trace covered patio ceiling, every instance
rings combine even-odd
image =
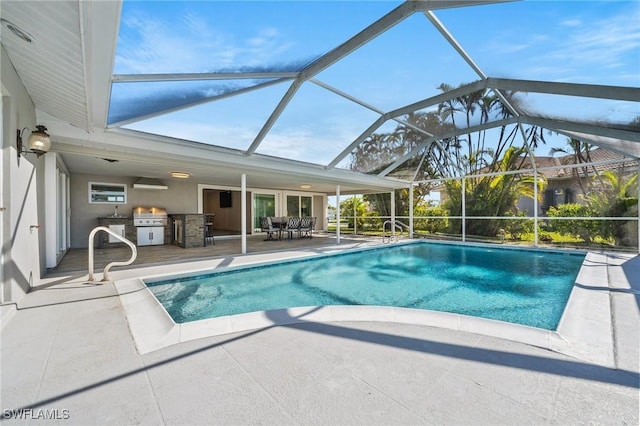
[[[632,157],[640,158],[640,30],[638,2],[546,2],[462,1],[288,2],[196,2],[74,1],[40,2],[2,1],[2,45],[34,102],[39,123],[47,126],[54,142],[53,150],[60,153],[71,172],[168,178],[170,170],[188,171],[199,182],[237,186],[241,172],[249,175],[249,186],[295,189],[307,182],[318,191],[332,193],[338,183],[344,192],[379,191],[408,186],[411,174],[393,173],[440,141],[473,132],[517,125],[523,134],[533,125],[548,130],[548,143],[531,149],[533,155],[548,155],[549,147],[571,137]],[[437,113],[441,106],[480,91],[494,95],[508,112],[506,117],[493,116],[484,121],[458,120],[455,126],[429,128],[411,123],[411,115]],[[366,169],[354,164],[353,153],[377,135],[391,133],[399,126],[419,133],[420,142]],[[17,36],[16,27],[32,41]]]

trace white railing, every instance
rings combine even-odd
[[[94,258],[93,254],[94,250],[94,238],[96,233],[100,231],[104,231],[121,241],[127,244],[132,249],[132,255],[130,259],[126,261],[118,261],[112,262],[106,265],[103,271],[103,277],[101,281],[109,281],[108,273],[112,266],[125,266],[134,262],[137,256],[137,248],[131,241],[120,235],[109,228],[104,226],[98,226],[90,232],[88,240],[88,281],[96,281],[93,274],[94,264]]]
[[[408,230],[409,227],[404,223],[392,220],[388,220],[383,223],[382,240],[384,244],[386,238],[388,237],[388,242],[391,242],[392,237],[396,237],[396,243],[398,240],[398,235],[393,231],[396,230],[403,231],[403,227],[401,225],[405,226]],[[386,232],[387,224],[391,225],[390,226],[390,234],[387,236]]]

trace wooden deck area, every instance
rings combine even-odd
[[[241,238],[216,238],[215,244],[204,247],[188,248],[183,248],[173,245],[145,246],[137,247],[138,256],[131,266],[117,267],[113,270],[152,264],[162,264],[193,261],[224,256],[241,254]],[[254,253],[296,249],[304,248],[308,249],[336,244],[336,238],[334,234],[314,234],[313,238],[265,241],[263,235],[247,236],[247,253]],[[88,271],[88,249],[70,249],[59,264],[54,268],[48,270],[47,277],[74,272]],[[110,262],[127,260],[130,256],[131,250],[123,243],[121,247],[94,249],[94,269],[97,273]],[[372,242],[372,237],[354,236],[341,236],[341,243],[347,244],[362,243],[368,243]],[[378,236],[375,240],[382,240]]]

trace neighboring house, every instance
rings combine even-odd
[[[535,159],[537,168],[547,181],[541,200],[538,206],[538,216],[545,216],[550,207],[566,203],[583,203],[583,192],[578,175],[582,178],[582,185],[587,189],[593,187],[598,184],[591,179],[595,174],[610,170],[617,170],[624,174],[638,173],[638,162],[622,155],[602,148],[596,148],[589,152],[590,163],[603,163],[611,161],[621,161],[621,162],[576,168],[571,166],[577,164],[575,156],[570,154],[561,156],[536,156]],[[534,217],[534,199],[526,197],[520,197],[516,207],[521,211],[526,211],[528,216]],[[445,185],[439,185],[431,191],[439,194],[440,199],[439,204],[444,203],[448,198]],[[532,169],[530,159],[528,158],[523,162],[522,169]],[[589,178],[585,179],[585,169]]]
[[[550,156],[536,156],[535,159],[537,167],[545,178],[547,182],[538,211],[539,215],[544,216],[550,207],[566,203],[584,203],[584,192],[598,183],[592,179],[596,174],[609,170],[618,171],[623,174],[629,174],[638,172],[638,162],[634,161],[623,155],[601,148],[597,148],[590,151],[589,156],[591,163],[597,163],[593,166],[576,167],[568,167],[578,163],[575,155],[571,154],[556,157]],[[533,216],[534,202],[531,198],[521,197],[517,205],[518,209],[522,211],[527,211],[528,216]],[[628,161],[606,164],[596,164],[612,161],[623,161],[625,157]],[[526,161],[522,168],[530,168],[530,162]]]

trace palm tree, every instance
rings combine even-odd
[[[538,199],[540,200],[546,185],[546,180],[542,177],[535,179],[533,175],[509,174],[465,178],[466,216],[503,216],[517,213],[516,205],[520,196],[534,198],[535,194],[534,185],[537,181],[538,189]],[[505,152],[504,156],[495,163],[495,172],[501,172],[519,170],[522,155],[526,153],[526,147],[515,147],[511,146]],[[445,183],[448,199],[446,206],[452,216],[462,216],[461,206],[462,188],[461,180],[452,180]],[[474,220],[467,220],[467,232],[477,235],[494,236],[500,227],[500,221]],[[460,226],[459,222],[449,221],[454,226]]]
[[[621,170],[617,171],[607,170],[600,174],[600,180],[605,185],[597,191],[591,191],[586,197],[589,209],[595,216],[606,217],[619,217],[632,216],[637,217],[638,195],[638,174],[626,174]],[[608,238],[613,237],[617,245],[637,246],[637,228],[633,229],[636,224],[622,221],[606,221],[601,223],[599,230],[603,237]]]

